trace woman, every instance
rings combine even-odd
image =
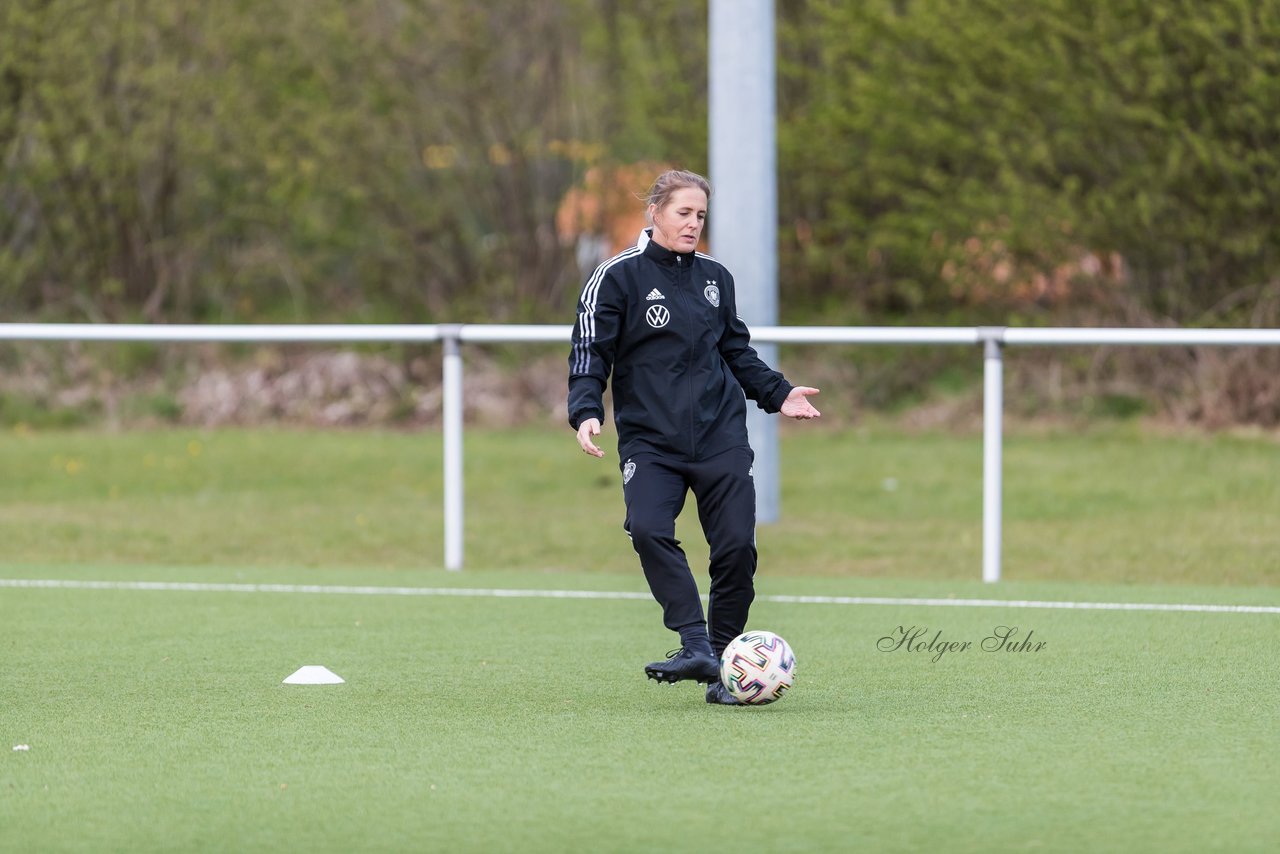
[[[819,390],[790,384],[783,375],[767,367],[750,345],[749,331],[738,315],[732,275],[714,259],[697,251],[712,191],[705,177],[675,169],[657,177],[647,198],[648,227],[635,245],[601,264],[587,280],[579,301],[570,357],[568,416],[582,451],[598,458],[605,454],[593,441],[601,432],[604,390],[612,376],[614,413],[626,508],[625,527],[668,628],[681,634],[681,649],[644,669],[649,678],[667,682],[693,680],[708,684],[707,703],[737,705],[719,679],[719,658],[727,644],[744,630],[754,594],[755,548],[755,494],[744,395],[764,410],[799,419],[820,417],[807,398]],[[706,620],[693,574],[675,536],[675,523],[690,489],[696,496],[700,521],[710,548],[710,593]]]

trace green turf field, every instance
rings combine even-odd
[[[751,625],[784,634],[798,653],[798,684],[778,705],[759,709],[708,707],[695,686],[646,683],[640,667],[674,645],[649,600],[304,592],[240,587],[208,591],[12,587],[19,580],[644,592],[617,526],[621,502],[612,468],[575,455],[568,432],[468,433],[468,572],[440,571],[439,437],[395,434],[166,431],[117,435],[11,433],[0,446],[0,851],[120,850],[765,851],[1271,851],[1280,835],[1280,696],[1274,660],[1280,613],[1045,609],[1023,605],[813,604],[769,599],[780,595],[1278,606],[1277,445],[1264,440],[1156,439],[1126,432],[1012,438],[1007,455],[1006,578],[999,586],[979,583],[980,460],[974,437],[788,433],[784,446],[784,523],[761,532],[762,572]],[[973,646],[943,654],[892,648],[900,626]],[[287,686],[280,682],[303,664],[323,664],[348,680],[339,686]],[[1036,652],[980,649],[1000,625],[1045,644]]]
[[[799,656],[797,686],[781,703],[757,710],[708,707],[695,686],[648,684],[639,667],[670,645],[649,602],[268,593],[0,589],[3,635],[0,847],[14,851],[190,850],[703,851],[732,847],[766,851],[1269,850],[1280,832],[1277,689],[1273,653],[1280,615],[1062,611],[998,607],[854,606],[759,603],[752,622],[788,636]],[[464,577],[437,572],[399,572],[395,582],[408,585],[637,590],[634,582],[613,575],[477,572]],[[764,592],[823,591],[862,595],[992,596],[980,582],[823,581],[763,584]],[[1001,596],[1171,600],[1162,589],[1013,583],[994,591]],[[916,626],[975,647],[942,655],[876,648],[900,626]],[[1037,652],[981,652],[977,645],[1001,625],[1015,626],[1046,646]],[[308,579],[308,572],[170,571],[169,576],[275,583]],[[323,664],[348,681],[338,686],[286,686],[280,682],[302,664]],[[1275,596],[1183,589],[1179,600],[1271,601]],[[385,583],[385,577],[352,571],[329,582]],[[85,565],[78,574],[102,580],[129,574]]]

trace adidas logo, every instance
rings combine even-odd
[[[661,300],[665,299],[664,295],[656,288],[652,289],[646,297],[647,301]]]

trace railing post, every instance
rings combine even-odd
[[[999,582],[1001,575],[1002,523],[1002,449],[1003,373],[1002,348],[1004,333],[1004,327],[979,327],[979,338],[984,344],[983,471],[983,561],[982,576],[985,583]]]
[[[444,562],[447,570],[456,571],[463,569],[464,551],[463,413],[463,371],[461,349],[461,324],[449,324],[439,326],[443,346],[442,409],[443,433],[444,520]]]

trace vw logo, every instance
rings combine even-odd
[[[667,325],[670,319],[669,311],[663,305],[653,305],[646,312],[646,320],[653,328],[661,328]]]

